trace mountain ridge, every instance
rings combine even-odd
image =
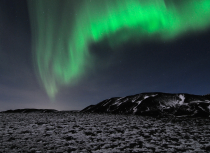
[[[165,114],[177,116],[189,116],[194,117],[198,116],[203,117],[209,117],[210,113],[210,94],[204,95],[197,95],[185,93],[174,93],[152,92],[145,92],[143,93],[137,94],[124,97],[115,97],[107,99],[104,100],[95,105],[91,105],[87,107],[80,111],[80,112],[87,113],[85,112],[92,113],[98,113],[125,114],[146,115],[153,116],[157,116]]]
[[[23,109],[18,109],[10,110],[12,109],[4,111],[0,112],[2,113],[36,113],[34,112],[39,113],[46,113],[59,112],[57,110],[53,109],[42,109],[30,108],[27,108]]]

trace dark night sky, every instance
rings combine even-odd
[[[122,44],[117,48],[113,49],[109,47],[105,40],[99,43],[90,45],[90,52],[97,58],[94,69],[75,85],[71,87],[67,86],[60,89],[55,101],[51,102],[42,86],[40,84],[34,68],[31,47],[31,29],[29,16],[27,2],[23,0],[0,0],[0,111],[11,109],[28,108],[51,108],[59,110],[79,110],[91,104],[95,104],[105,99],[113,97],[131,95],[144,92],[186,93],[203,95],[210,93],[209,87],[210,83],[210,75],[209,68],[210,62],[209,58],[210,54],[210,29],[197,33],[190,32],[169,42],[146,40],[140,43],[136,43],[131,40]]]

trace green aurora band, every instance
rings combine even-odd
[[[106,39],[110,42],[110,46],[115,47],[132,38],[139,38],[144,39],[145,37],[150,38],[157,37],[161,40],[172,40],[178,36],[182,36],[188,32],[196,32],[209,28],[210,22],[210,0],[81,0],[77,6],[73,5],[74,1],[64,0],[28,0],[32,33],[32,39],[34,54],[34,62],[36,66],[38,74],[49,97],[53,99],[61,86],[76,84],[87,71],[88,67],[94,67],[94,58],[89,50],[89,45],[92,43],[98,43]],[[137,39],[138,44],[141,39]]]

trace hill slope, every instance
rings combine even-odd
[[[169,114],[177,116],[193,116],[208,117],[210,114],[210,95],[196,95],[180,93],[181,94],[175,94],[155,92],[153,93],[143,93],[130,96],[122,97],[116,97],[108,99],[105,100],[95,105],[91,105],[80,111],[80,112],[103,113],[129,114],[146,115],[154,116],[157,115]]]
[[[51,109],[37,109],[31,108],[27,108],[25,109],[21,109],[9,110],[1,112],[2,113],[45,113],[58,112],[57,110]]]

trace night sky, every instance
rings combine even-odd
[[[138,0],[123,0],[119,1],[107,0],[83,0],[79,1],[73,0],[0,0],[0,111],[11,109],[30,108],[36,108],[64,110],[80,110],[91,104],[95,104],[107,98],[126,96],[146,92],[186,93],[202,95],[210,94],[210,59],[210,0],[188,0],[184,1],[174,0],[154,0],[150,1]]]

